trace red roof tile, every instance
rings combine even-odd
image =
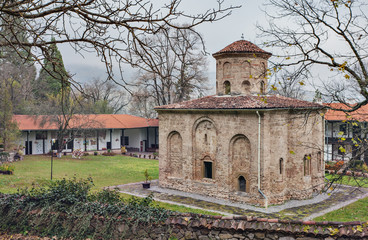
[[[323,108],[324,106],[317,103],[310,102],[281,96],[274,95],[266,96],[252,96],[249,95],[245,96],[210,96],[188,101],[184,102],[161,106],[156,107],[155,110],[172,109],[291,109],[314,108]]]
[[[158,126],[158,119],[148,119],[140,117],[130,115],[122,114],[89,114],[85,115],[74,115],[69,124],[69,128],[86,128],[109,129],[121,129],[138,128]],[[63,116],[53,116],[41,115],[37,116],[33,115],[14,115],[13,119],[16,121],[20,130],[56,130],[58,127],[57,121]]]
[[[325,119],[331,121],[338,121],[351,120],[364,121],[368,121],[368,105],[364,105],[357,110],[349,113],[347,112],[337,110],[333,110],[329,109],[326,113],[325,115]],[[338,103],[325,104],[328,106],[335,109],[347,110],[350,108],[345,105],[346,104]]]
[[[214,57],[223,53],[261,53],[266,54],[271,56],[272,54],[263,50],[254,44],[248,41],[244,40],[241,40],[234,42],[221,50],[213,54]]]

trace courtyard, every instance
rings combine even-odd
[[[69,156],[64,156],[60,159],[54,159],[53,174],[54,179],[71,178],[92,178],[94,182],[93,190],[97,191],[107,187],[113,189],[117,188],[124,198],[128,198],[132,196],[143,197],[153,194],[157,206],[181,212],[190,212],[215,215],[242,215],[269,218],[276,218],[292,220],[308,220],[312,219],[320,221],[328,220],[339,221],[367,221],[368,188],[343,185],[338,186],[334,191],[318,194],[311,199],[300,201],[291,200],[282,205],[272,205],[267,208],[244,204],[238,204],[228,201],[220,200],[196,194],[190,194],[178,191],[159,188],[158,183],[158,160],[144,159],[120,155],[112,156],[100,156],[86,156],[81,159],[73,159]],[[14,175],[0,175],[0,193],[15,193],[18,188],[26,187],[39,186],[50,181],[50,156],[26,156],[24,160],[13,163],[15,170]],[[143,173],[146,168],[152,179],[150,190],[144,190],[141,184],[144,179]],[[353,185],[348,182],[343,183]]]

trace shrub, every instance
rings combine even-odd
[[[116,154],[116,153],[109,151],[111,152],[103,152],[102,155],[107,156],[115,156]]]
[[[349,168],[353,170],[357,170],[361,169],[364,163],[364,161],[360,160],[352,160],[350,161],[349,162]]]
[[[116,190],[103,189],[103,190],[93,194],[89,195],[89,201],[93,201],[106,204],[116,204],[122,201],[122,200],[118,191]]]
[[[172,212],[161,208],[154,207],[152,195],[145,198],[131,198],[125,203],[120,200],[120,196],[116,190],[104,190],[95,194],[89,194],[89,190],[93,184],[92,179],[80,180],[74,178],[69,180],[64,179],[55,181],[36,189],[37,188],[19,190],[17,194],[0,195],[0,231],[5,230],[10,233],[29,232],[27,233],[45,236],[56,236],[60,238],[87,239],[118,239],[112,235],[117,222],[123,222],[137,226],[148,226],[153,223],[164,222]],[[92,221],[96,222],[95,218],[102,219],[103,224],[92,225]],[[38,214],[29,214],[33,212]]]
[[[11,165],[7,164],[4,164],[0,165],[0,171],[7,172],[11,172],[12,174],[15,170],[15,167]]]

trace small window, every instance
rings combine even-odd
[[[309,176],[310,174],[310,169],[311,155],[305,155],[304,158],[304,176]]]
[[[279,173],[282,175],[283,174],[284,162],[283,158],[280,158],[279,161]]]
[[[340,132],[344,133],[342,134],[345,135],[346,135],[347,131],[347,127],[346,124],[341,124],[339,127]]]
[[[204,135],[204,141],[206,145],[208,142],[207,134]]]
[[[129,145],[129,136],[124,136],[124,143],[125,145]]]
[[[265,93],[265,85],[264,81],[261,81],[260,84],[260,93],[263,94]]]
[[[323,170],[323,167],[322,156],[321,152],[318,152],[317,155],[317,166],[318,170]]]
[[[38,131],[40,132],[36,132],[36,140],[48,139],[47,138],[47,132],[45,131]]]
[[[238,179],[239,191],[246,192],[246,181],[244,177],[242,176],[241,175]]]
[[[212,173],[212,162],[209,162],[205,161],[204,164],[204,177],[207,178],[211,178],[211,179],[213,178]]]
[[[250,82],[246,80],[242,82],[242,86],[245,91],[249,91],[250,89]]]
[[[224,94],[227,95],[231,93],[231,85],[229,81],[225,81],[224,84]]]

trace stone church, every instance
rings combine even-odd
[[[266,95],[267,81],[267,61],[272,54],[261,49],[249,41],[239,40],[212,55],[216,60],[216,95],[178,103],[156,107],[160,119],[159,138],[160,144],[159,183],[162,187],[210,196],[217,198],[263,206],[270,204],[280,204],[289,199],[303,199],[310,198],[313,192],[321,190],[324,182],[323,135],[324,129],[323,106],[319,104],[275,95]]]

